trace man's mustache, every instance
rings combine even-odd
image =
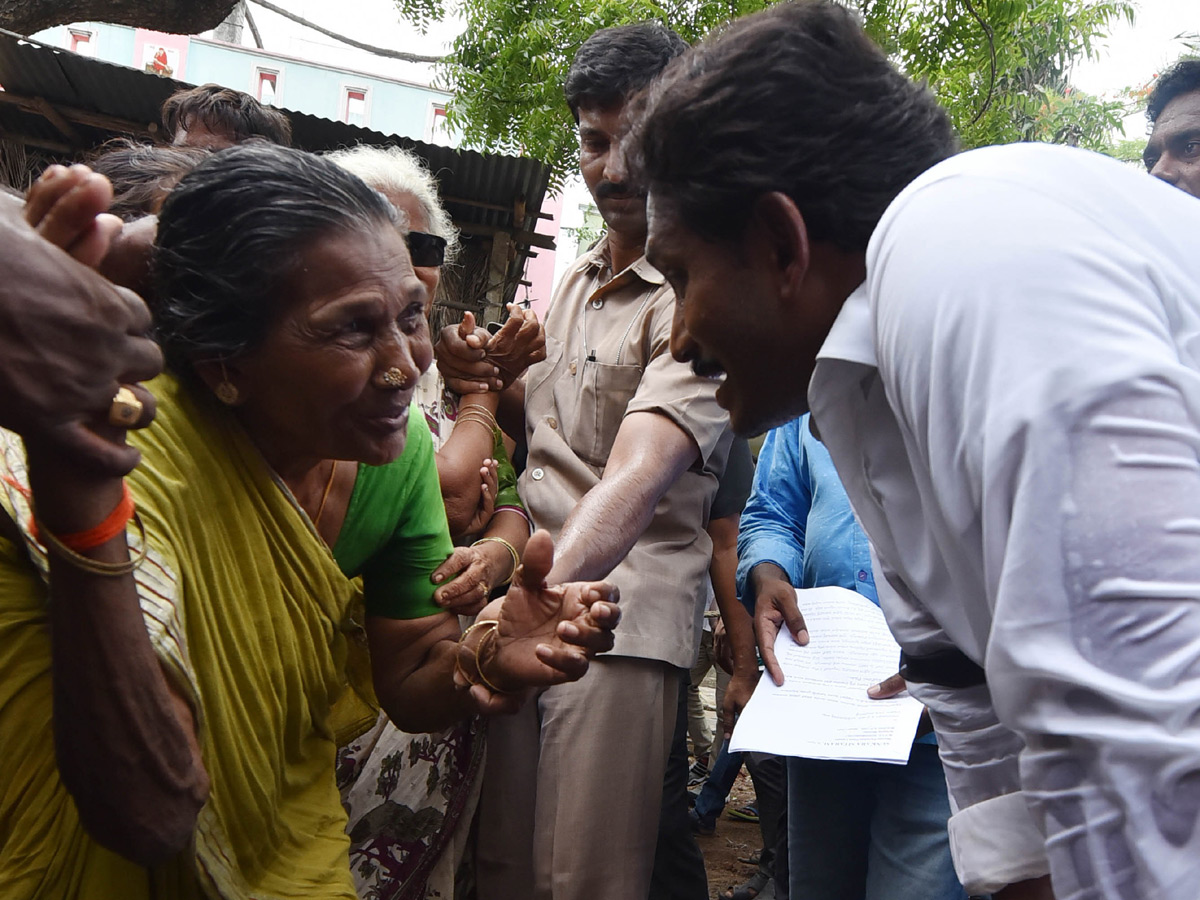
[[[638,191],[633,185],[604,181],[596,186],[595,195],[596,200],[611,199],[626,199],[644,196],[644,192]]]

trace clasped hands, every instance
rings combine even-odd
[[[477,328],[472,312],[465,313],[461,324],[444,327],[435,344],[437,363],[448,388],[461,395],[504,390],[531,365],[546,358],[545,333],[534,312],[511,302],[508,306],[509,317],[497,333],[492,335],[482,328]]]
[[[528,690],[576,680],[585,674],[592,658],[613,648],[613,630],[620,620],[617,586],[602,582],[574,582],[549,586],[545,581],[553,564],[554,543],[546,531],[538,531],[528,540],[523,561],[506,596],[487,605],[480,614],[476,624],[495,622],[468,630],[459,644],[454,678],[456,687],[469,691],[477,711],[487,714],[514,712],[521,705]]]

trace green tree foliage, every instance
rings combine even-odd
[[[1124,112],[1123,104],[1091,97],[1071,88],[1068,76],[1073,62],[1092,55],[1113,24],[1134,14],[1131,0],[844,0],[861,12],[867,30],[905,71],[915,78],[926,79],[949,111],[966,147],[1019,140],[1045,140],[1101,148]],[[443,82],[457,93],[449,114],[468,144],[489,150],[530,155],[551,163],[559,180],[573,169],[577,143],[570,118],[560,87],[577,47],[598,28],[653,19],[665,23],[692,42],[726,21],[768,7],[773,0],[662,0],[448,0],[466,27],[440,71]],[[395,0],[402,13],[420,25],[447,13],[447,0]]]

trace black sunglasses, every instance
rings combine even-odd
[[[414,267],[439,267],[445,262],[446,239],[437,235],[415,231],[409,231],[407,237],[407,243]]]

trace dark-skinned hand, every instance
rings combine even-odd
[[[434,346],[435,357],[446,386],[452,391],[460,395],[500,390],[503,386],[500,369],[486,358],[486,349],[490,336],[485,329],[476,327],[474,315],[467,311],[459,325],[451,325],[444,327]]]
[[[760,563],[750,572],[756,595],[754,626],[760,654],[767,672],[777,685],[783,685],[784,677],[774,651],[775,640],[781,628],[786,626],[798,644],[802,646],[808,643],[809,635],[802,615],[797,605],[795,590],[779,568],[771,563]]]
[[[906,691],[908,686],[900,673],[896,673],[878,684],[870,686],[867,690],[868,696],[872,699],[880,700],[892,698]],[[925,707],[920,717],[916,733],[917,739],[934,731],[929,711]]]
[[[104,423],[118,387],[152,377],[162,370],[162,356],[157,346],[144,336],[150,327],[150,314],[136,294],[116,287],[87,267],[101,261],[121,223],[103,213],[112,197],[107,181],[81,166],[68,169],[56,165],[31,188],[24,209],[14,204],[0,205],[0,230],[6,251],[0,258],[0,423],[53,453],[105,474],[123,475],[137,465],[137,451],[123,444]],[[136,387],[146,410],[139,427],[153,418],[153,397]]]
[[[498,332],[490,337],[485,347],[486,355],[485,359],[499,369],[500,390],[506,388],[532,365],[546,358],[546,341],[544,329],[533,310],[525,309],[511,302],[508,306],[509,316]]]
[[[484,647],[479,659],[489,681],[505,694],[496,694],[480,683],[470,687],[473,699],[481,712],[507,711],[516,692],[576,680],[586,673],[590,659],[613,648],[613,631],[620,619],[618,588],[604,582],[575,582],[549,586],[545,580],[553,565],[553,541],[546,531],[538,531],[528,539],[523,561],[506,596],[484,608],[478,621],[497,620],[496,635]],[[475,671],[475,651],[473,645],[459,647],[460,670],[454,678],[461,688],[467,686],[461,671]]]

